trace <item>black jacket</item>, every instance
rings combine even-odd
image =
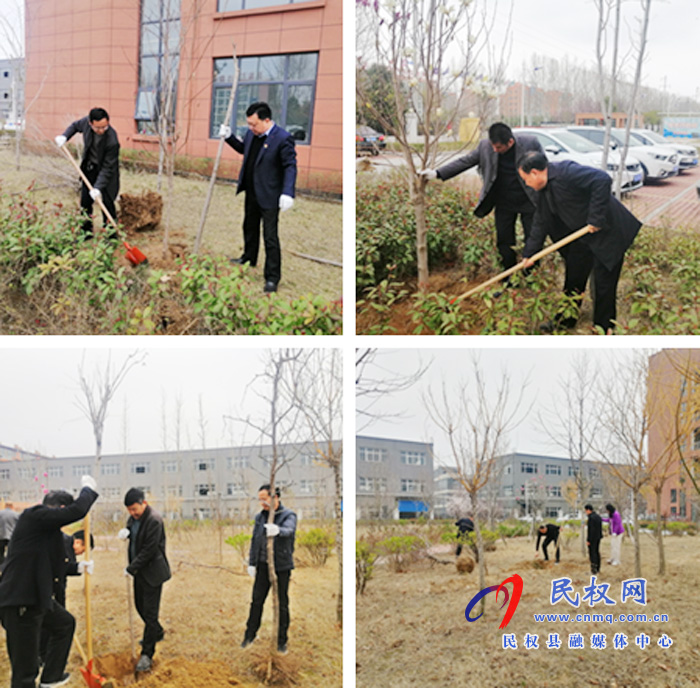
[[[577,240],[584,242],[595,256],[609,271],[620,263],[642,225],[633,214],[611,194],[611,179],[607,173],[598,169],[580,165],[570,160],[548,164],[548,185],[537,193],[537,207],[532,227],[523,252],[523,257],[530,257],[541,249],[548,234],[554,243],[588,224],[602,228],[598,232],[587,234]]]
[[[587,541],[591,542],[601,540],[603,536],[601,516],[595,512],[591,512],[588,517],[587,528]]]
[[[546,543],[548,541],[554,541],[556,545],[557,543],[560,532],[560,526],[552,524],[546,524],[546,533],[541,533],[538,528],[538,532],[536,546],[536,552],[539,548],[541,538],[544,537]]]
[[[275,513],[274,523],[280,527],[280,532],[274,539],[275,571],[286,571],[294,569],[293,557],[296,526],[296,514],[280,504]],[[268,513],[265,509],[256,516],[254,525],[249,557],[249,566],[258,566],[258,554],[263,541],[266,537],[264,526],[268,521]]]
[[[163,521],[161,516],[148,505],[139,520],[140,525],[135,541],[136,556],[132,557],[131,548],[129,546],[129,565],[127,569],[133,576],[142,576],[147,584],[154,587],[161,585],[172,577],[166,554],[166,539]],[[136,520],[130,516],[126,526],[131,533]]]
[[[63,566],[59,571],[54,581],[54,596],[57,602],[64,607],[66,606],[66,580],[67,576],[79,576],[78,564],[73,546],[73,537],[62,532],[64,551]]]
[[[45,609],[50,608],[55,586],[65,574],[65,551],[62,527],[79,520],[85,516],[98,496],[96,492],[85,486],[73,504],[62,508],[52,508],[40,504],[26,509],[20,517],[10,543],[0,579],[0,607],[35,606]]]
[[[264,209],[278,208],[280,195],[294,197],[297,172],[297,166],[294,139],[290,133],[275,124],[267,136],[254,162],[255,168],[255,193],[259,206]],[[255,135],[249,130],[242,141],[234,135],[226,139],[226,143],[244,156],[239,175],[237,193],[246,190],[249,182],[245,175],[247,158]]]
[[[499,154],[493,150],[491,143],[487,138],[480,142],[476,148],[465,155],[447,163],[437,170],[438,177],[445,181],[477,165],[483,181],[483,185],[479,195],[479,202],[474,211],[475,217],[485,217],[495,206],[497,199],[492,191],[498,174],[498,160]],[[532,150],[543,152],[541,144],[534,136],[522,134],[514,135],[516,165],[520,157],[525,153]],[[535,192],[524,184],[520,179],[523,189],[534,205],[535,201]]]
[[[466,517],[458,520],[455,524],[458,528],[458,535],[463,535],[474,530],[474,525],[472,520]]]
[[[107,193],[113,200],[117,198],[119,191],[119,153],[120,145],[116,131],[110,125],[102,137],[98,150],[98,163],[99,173],[93,186],[103,192]],[[81,165],[83,172],[87,173],[87,164],[89,157],[89,151],[95,135],[89,123],[89,118],[85,117],[72,123],[65,131],[63,135],[69,140],[75,133],[82,133],[84,145],[83,159]]]

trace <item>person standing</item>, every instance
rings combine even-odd
[[[606,507],[609,516],[600,520],[609,523],[611,539],[611,551],[608,563],[612,565],[619,565],[621,562],[621,545],[624,534],[624,528],[620,514],[613,505],[608,503]]]
[[[141,655],[135,668],[137,672],[150,670],[157,642],[164,638],[164,630],[159,621],[159,613],[163,584],[171,578],[171,572],[166,555],[166,536],[162,517],[146,502],[144,492],[137,488],[131,488],[126,493],[124,503],[130,516],[124,529],[119,531],[118,538],[128,541],[128,564],[125,573],[133,578],[135,606],[145,625],[143,634]]]
[[[584,509],[588,516],[587,531],[587,542],[589,553],[589,558],[591,566],[591,571],[594,575],[600,571],[600,555],[599,550],[600,542],[603,536],[601,518],[594,510],[591,504],[585,504]]]
[[[60,148],[77,133],[82,133],[84,148],[83,157],[80,167],[94,189],[89,190],[83,180],[81,184],[81,196],[80,205],[86,216],[82,226],[83,232],[88,236],[93,236],[92,205],[100,199],[111,216],[116,220],[116,210],[114,204],[119,192],[119,153],[120,145],[116,131],[111,127],[107,111],[99,107],[91,109],[88,116],[70,124],[63,134],[55,137],[55,142]],[[104,225],[107,226],[107,217],[103,214]],[[113,228],[109,231],[114,234]]]
[[[536,557],[539,549],[540,540],[543,536],[544,538],[542,545],[542,549],[545,561],[549,560],[547,548],[550,543],[554,543],[556,550],[556,563],[560,563],[560,549],[558,541],[560,534],[560,526],[552,524],[541,524],[538,529],[538,533],[536,545]]]
[[[244,638],[240,646],[245,649],[254,641],[261,623],[264,603],[270,588],[270,580],[267,539],[273,537],[274,565],[276,577],[279,607],[278,652],[286,655],[290,620],[288,592],[291,572],[294,568],[293,556],[296,527],[296,514],[281,504],[279,488],[275,488],[274,499],[271,498],[271,485],[266,484],[259,487],[258,498],[262,509],[255,519],[250,549],[248,573],[255,579],[251,603]],[[271,506],[274,510],[274,522],[269,523],[269,514]]]
[[[456,550],[456,557],[460,556],[463,548],[463,544],[466,540],[468,533],[473,532],[474,528],[474,523],[469,517],[462,517],[454,524],[457,526],[458,530],[457,534],[458,542]]]
[[[281,276],[281,252],[278,234],[278,212],[290,209],[294,202],[297,167],[294,137],[275,123],[269,105],[263,102],[257,102],[250,105],[246,111],[248,130],[243,141],[233,134],[230,125],[222,124],[219,133],[232,148],[244,156],[238,180],[237,194],[245,191],[245,210],[243,227],[244,239],[244,251],[240,257],[232,259],[231,263],[256,265],[259,251],[261,221],[265,248],[264,292],[276,292]]]
[[[95,480],[87,475],[81,478],[82,489],[77,499],[67,492],[60,490],[47,493],[42,503],[29,508],[21,514],[11,540],[0,580],[0,619],[6,632],[7,649],[12,670],[11,688],[35,688],[39,665],[40,643],[42,625],[47,629],[48,639],[45,661],[40,681],[40,688],[52,688],[68,683],[69,677],[65,670],[75,628],[75,618],[53,598],[55,580],[65,569],[65,554],[62,527],[81,519],[87,514],[98,496]]]
[[[541,249],[548,234],[554,243],[588,224],[590,232],[560,250],[566,265],[564,292],[570,296],[582,297],[591,272],[594,307],[593,323],[607,334],[612,334],[616,312],[616,293],[625,253],[633,242],[642,224],[611,192],[611,179],[606,172],[571,161],[549,163],[545,155],[538,153],[526,153],[519,163],[519,172],[525,183],[537,192],[537,207],[532,229],[523,252],[525,269],[533,264],[530,258]],[[576,326],[578,316],[558,317],[543,327],[547,332]]]
[[[4,508],[0,512],[0,565],[4,562],[6,549],[15,527],[20,516],[13,508],[12,503],[6,503]]]
[[[445,181],[477,165],[483,182],[474,215],[479,218],[487,216],[494,208],[497,246],[504,271],[517,263],[514,247],[516,242],[515,224],[519,215],[522,224],[526,241],[529,236],[535,211],[534,196],[518,175],[517,160],[527,151],[543,152],[541,145],[535,137],[523,134],[514,135],[509,126],[500,121],[489,126],[488,139],[483,139],[475,149],[435,170],[431,169],[422,170],[420,174],[429,180],[436,178]]]

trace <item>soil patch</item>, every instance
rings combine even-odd
[[[139,195],[129,194],[121,194],[119,200],[120,208],[119,215],[121,223],[132,231],[137,232],[148,230],[156,230],[162,218],[163,200],[160,194],[146,190]]]

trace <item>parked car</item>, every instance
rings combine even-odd
[[[666,138],[656,132],[644,129],[631,129],[631,135],[638,139],[645,145],[654,145],[666,147],[675,151],[678,155],[679,172],[694,167],[698,165],[698,152],[695,147],[676,142]]]
[[[523,129],[514,129],[514,133],[521,133],[535,136],[543,147],[549,161],[572,160],[580,164],[601,169],[602,163],[602,147],[582,137],[576,135],[563,128],[543,129]],[[622,180],[622,188],[624,192],[630,192],[641,187],[643,183],[643,173],[640,163],[631,157],[626,162]],[[619,169],[620,161],[620,155],[615,151],[610,151],[606,171],[612,179]]]
[[[358,125],[356,128],[356,155],[367,151],[373,155],[377,155],[386,148],[386,143],[385,136],[367,125]]]
[[[640,162],[644,175],[644,181],[659,180],[674,176],[678,173],[678,155],[664,148],[656,146],[646,146],[630,136],[629,148],[628,152]],[[605,134],[604,127],[582,126],[567,126],[567,130],[579,135],[599,145],[603,145]],[[623,149],[625,135],[624,130],[620,129],[612,129],[610,134],[612,149]]]

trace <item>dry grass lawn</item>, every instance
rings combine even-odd
[[[466,605],[479,590],[478,571],[460,576],[453,564],[443,565],[423,560],[404,573],[393,573],[382,564],[357,602],[357,688],[458,685],[482,688],[577,688],[587,686],[610,688],[675,688],[700,685],[700,649],[697,642],[700,631],[700,570],[698,566],[700,539],[686,536],[666,538],[667,574],[661,577],[657,575],[656,544],[647,536],[642,541],[642,575],[647,578],[648,606],[620,602],[620,581],[634,577],[633,551],[630,541],[623,542],[621,567],[606,566],[610,543],[604,539],[601,547],[602,569],[596,583],[611,583],[609,595],[618,602],[616,606],[582,604],[578,611],[564,602],[550,605],[551,579],[571,577],[575,590],[583,595],[583,586],[590,584],[590,568],[581,557],[578,538],[562,556],[562,564],[534,569],[534,543],[526,538],[498,542],[496,551],[487,555],[487,586],[497,584],[516,572],[524,581],[523,595],[511,622],[503,632],[498,627],[505,611],[498,610],[493,593],[486,596],[486,615],[471,624],[464,617]],[[669,614],[669,623],[535,623],[533,613],[572,613],[626,613]],[[586,646],[583,650],[568,649],[568,633],[582,632]],[[589,649],[589,636],[595,632],[607,634],[606,649]],[[518,650],[502,650],[502,633],[516,633]],[[623,650],[612,649],[613,636],[619,632],[627,633],[629,645]],[[539,634],[539,649],[523,649],[524,633]],[[557,650],[546,648],[548,633],[558,632],[564,644]],[[642,651],[633,640],[643,630],[653,641]],[[674,642],[666,651],[655,643],[664,631]],[[440,558],[455,560],[452,552],[442,551]]]
[[[104,676],[113,680],[116,688],[133,684],[147,688],[222,688],[232,685],[250,687],[263,685],[260,675],[265,673],[272,627],[272,599],[268,596],[258,637],[250,649],[240,650],[248,613],[253,581],[244,570],[240,557],[232,547],[223,545],[223,561],[219,562],[218,533],[212,528],[175,532],[166,524],[168,555],[174,577],[164,585],[160,620],[165,629],[165,639],[157,645],[153,673],[141,675],[135,682],[130,655],[129,619],[125,575],[125,552],[123,543],[114,536],[98,536],[92,590],[94,652]],[[335,620],[335,597],[337,589],[337,560],[333,555],[322,568],[298,568],[293,571],[290,586],[291,621],[288,654],[279,658],[279,685],[299,685],[311,688],[325,688],[342,686],[342,633]],[[67,607],[76,618],[79,638],[85,647],[84,603],[82,578],[70,577],[68,581]],[[67,668],[73,677],[67,688],[85,685],[79,673],[80,657],[76,649],[71,652]],[[9,668],[3,637],[0,650],[0,685],[9,687]],[[134,611],[137,648],[143,631],[143,623]]]
[[[282,247],[282,280],[279,293],[292,298],[312,294],[335,300],[342,294],[342,269],[294,256],[291,251],[342,262],[342,205],[338,202],[320,200],[301,196],[290,211],[280,214],[280,239]],[[30,194],[33,202],[59,202],[68,207],[79,207],[78,177],[68,161],[58,156],[58,152],[53,145],[44,156],[23,155],[21,171],[16,171],[12,152],[8,149],[0,150],[0,192],[5,194],[21,192],[34,185]],[[216,185],[209,211],[203,239],[203,251],[233,257],[240,256],[243,248],[242,227],[244,208],[244,194],[235,196],[235,184],[222,182]],[[186,252],[193,247],[209,182],[199,177],[177,177],[174,181],[174,199],[171,214],[171,241],[184,247]],[[157,179],[154,173],[128,171],[121,167],[121,193],[137,194],[145,190],[157,190]],[[162,253],[162,228],[152,232],[140,233],[130,238],[150,259]],[[262,245],[256,274],[262,285],[264,249]]]

